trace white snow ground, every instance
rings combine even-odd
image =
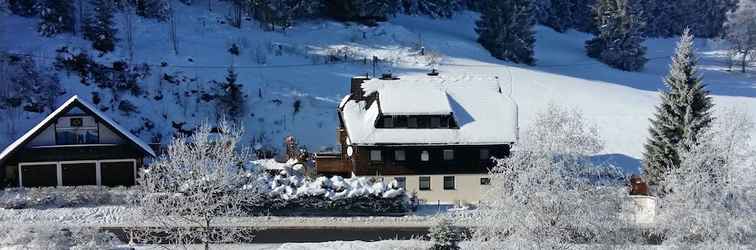
[[[216,111],[208,105],[177,102],[171,92],[205,88],[208,80],[223,80],[227,65],[234,63],[249,100],[248,111],[244,119],[248,139],[254,137],[268,145],[279,146],[285,135],[294,135],[312,151],[335,144],[336,106],[347,92],[350,76],[373,71],[369,63],[322,64],[324,56],[337,50],[355,60],[377,56],[386,62],[379,64],[377,72],[392,71],[400,76],[428,72],[428,63],[438,59],[433,56],[418,56],[419,48],[442,56],[440,71],[442,75],[488,77],[506,87],[519,106],[520,130],[526,130],[535,112],[544,109],[550,102],[582,110],[588,120],[596,124],[606,143],[606,149],[597,159],[603,161],[608,160],[622,165],[629,172],[638,172],[638,162],[647,133],[648,121],[658,101],[656,90],[663,87],[662,78],[666,73],[676,39],[651,39],[645,42],[650,60],[642,72],[624,72],[610,68],[584,55],[583,44],[591,35],[572,31],[561,34],[544,27],[537,27],[536,52],[537,66],[516,65],[494,59],[475,41],[474,22],[478,15],[470,12],[462,13],[450,20],[435,20],[424,17],[399,16],[376,27],[321,21],[300,24],[286,32],[263,32],[253,21],[245,21],[241,30],[218,22],[224,19],[226,3],[219,2],[215,12],[209,13],[202,3],[189,6],[178,5],[179,55],[174,55],[168,41],[167,24],[139,18],[136,24],[135,63],[159,64],[167,61],[168,67],[152,67],[153,76],[143,86],[149,97],[127,97],[141,109],[139,113],[126,116],[113,109],[107,113],[129,130],[142,126],[142,116],[156,123],[155,130],[137,135],[148,141],[154,131],[167,136],[172,132],[171,121],[195,123],[215,119]],[[756,115],[756,75],[726,72],[721,45],[712,40],[698,40],[696,44],[701,58],[701,71],[718,108],[736,106],[744,108]],[[0,17],[0,49],[18,53],[34,54],[43,64],[49,64],[56,48],[63,45],[89,48],[89,43],[67,34],[47,39],[36,34],[36,19],[23,18],[2,13]],[[43,118],[44,114],[26,114],[0,121],[0,145],[7,145]],[[176,71],[198,79],[197,83],[170,89],[162,89],[165,98],[160,101],[152,99],[159,89],[158,76]],[[88,99],[96,87],[80,85],[78,78],[60,73],[67,95],[60,98],[59,103],[75,93]],[[97,59],[103,63],[128,56],[122,38],[115,53]],[[241,55],[233,58],[226,50],[235,42],[241,47]],[[302,103],[301,111],[294,114],[293,103],[298,100]]]

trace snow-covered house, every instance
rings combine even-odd
[[[95,106],[83,100],[77,96],[73,96],[34,127],[6,148],[0,154],[0,176],[4,184],[11,186],[33,187],[44,186],[71,186],[86,185],[127,186],[135,184],[137,169],[142,167],[145,157],[155,157],[155,152],[148,145],[99,111]]]
[[[351,81],[351,93],[343,99],[338,108],[340,123],[337,136],[341,147],[340,152],[317,154],[316,167],[319,173],[325,175],[381,176],[385,182],[396,180],[410,192],[415,192],[417,197],[426,202],[441,202],[446,203],[459,202],[474,203],[479,200],[480,192],[490,181],[487,176],[488,171],[494,164],[492,157],[506,157],[518,137],[517,108],[515,103],[506,93],[502,93],[502,88],[496,80],[470,77],[448,77],[442,75],[414,75],[398,78],[387,75],[378,79],[369,79],[365,77],[354,77]]]

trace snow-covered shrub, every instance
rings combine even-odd
[[[461,248],[457,245],[462,239],[462,235],[459,229],[452,224],[450,220],[446,219],[441,219],[429,229],[429,235],[430,239],[433,243],[432,250],[454,250]]]
[[[756,160],[756,152],[751,142],[754,125],[750,115],[736,110],[729,110],[717,117],[711,129],[707,129],[690,150],[682,154],[680,167],[669,172],[662,184],[667,190],[661,200],[661,206],[657,225],[660,231],[665,233],[665,244],[686,248],[733,248],[750,246],[752,249],[756,244],[756,182]]]
[[[203,124],[190,137],[180,136],[172,141],[165,154],[150,165],[141,175],[139,179],[140,185],[137,194],[140,209],[145,216],[164,228],[187,227],[187,230],[169,231],[162,239],[177,244],[182,244],[185,238],[198,239],[207,247],[210,243],[225,242],[236,242],[240,239],[252,237],[245,229],[216,228],[216,219],[220,217],[245,215],[244,206],[261,203],[263,186],[259,181],[261,174],[253,169],[249,172],[241,166],[250,159],[250,151],[240,143],[242,128],[235,127],[223,121],[214,130],[207,124]]]
[[[57,249],[66,250],[71,249],[88,250],[111,249],[121,243],[113,233],[92,228],[73,228],[71,229],[54,226],[47,226],[45,227],[28,227],[0,228],[0,248],[8,247],[10,249]]]
[[[404,190],[394,183],[393,185],[387,185],[378,179],[369,177],[361,177],[343,178],[339,176],[310,178],[304,175],[303,167],[292,160],[286,163],[276,163],[280,166],[275,166],[274,160],[257,160],[252,162],[252,168],[283,168],[280,174],[263,178],[267,189],[267,199],[262,203],[246,207],[250,213],[295,214],[324,214],[331,213],[336,214],[340,213],[369,214],[392,213],[405,213],[411,209],[409,199]]]
[[[110,188],[106,187],[88,186],[76,186],[74,187],[52,187],[30,188],[10,188],[5,190],[0,195],[0,207],[17,209],[26,208],[34,208],[38,209],[43,208],[70,207],[108,205],[120,205],[127,204],[133,198],[134,192],[133,188],[119,187]]]
[[[612,166],[593,165],[588,157],[602,150],[602,143],[595,128],[588,125],[579,112],[565,110],[552,105],[546,111],[538,114],[533,124],[513,151],[510,158],[498,159],[497,164],[491,172],[491,187],[484,193],[477,213],[471,220],[477,227],[473,239],[487,248],[510,248],[514,249],[531,248],[563,248],[575,243],[622,242],[618,229],[628,226],[620,217],[620,211],[629,201],[627,193],[622,183],[621,172]]]

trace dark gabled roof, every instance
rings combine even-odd
[[[102,123],[119,135],[127,139],[137,146],[141,151],[148,155],[155,157],[156,155],[154,151],[144,142],[101,112],[94,106],[83,100],[77,96],[73,96],[39,123],[3,150],[0,154],[0,163],[3,163],[6,159],[48,127],[59,117],[65,114],[73,108],[77,107],[81,109],[85,112],[95,117],[95,119]]]

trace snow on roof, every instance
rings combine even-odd
[[[26,133],[3,150],[0,154],[0,162],[4,159],[32,137],[38,131],[45,128],[51,121],[60,115],[69,106],[77,101],[114,128],[119,132],[135,143],[146,152],[154,157],[156,155],[150,147],[140,139],[128,131],[106,116],[93,106],[76,95],[69,99]]]
[[[443,82],[429,82],[393,80],[387,80],[373,79],[365,82],[362,86],[366,97],[374,92],[379,92],[378,96],[381,110],[384,115],[447,115],[452,113],[451,107],[442,86]]]
[[[511,98],[499,92],[499,84],[493,79],[465,76],[443,76],[409,75],[397,80],[369,80],[362,85],[367,95],[374,92],[378,93],[380,105],[371,105],[367,110],[365,101],[349,100],[341,110],[347,132],[352,143],[358,145],[393,144],[455,144],[478,145],[505,144],[516,142],[518,136],[517,105]],[[452,114],[460,128],[443,129],[437,128],[418,129],[412,128],[375,128],[374,124],[380,113],[391,114]]]

